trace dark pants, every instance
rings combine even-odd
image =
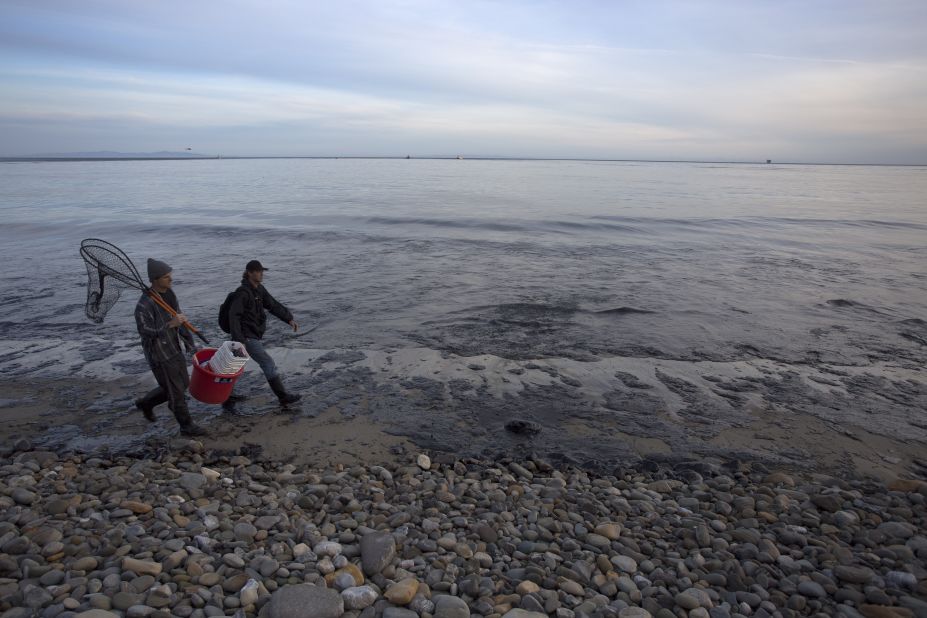
[[[176,360],[165,363],[150,363],[151,370],[159,386],[145,395],[142,399],[144,403],[153,407],[166,402],[180,425],[184,427],[192,423],[189,413],[186,398],[186,391],[189,385],[189,377],[186,362],[183,356],[178,356]]]

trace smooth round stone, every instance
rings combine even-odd
[[[343,591],[350,588],[356,587],[357,583],[352,575],[346,572],[339,572],[334,578],[333,583],[336,590]]]
[[[611,561],[615,566],[619,570],[626,573],[634,573],[637,571],[638,567],[637,561],[630,557],[622,555],[616,555],[611,557]]]
[[[878,531],[892,539],[904,541],[915,535],[916,530],[912,524],[905,522],[900,522],[893,521],[880,524],[876,529]]]
[[[420,584],[416,578],[406,578],[388,587],[383,596],[392,603],[396,605],[405,605],[409,603],[415,595],[418,589]]]
[[[88,602],[91,607],[95,609],[108,610],[112,608],[110,597],[102,594],[93,594],[88,597]]]
[[[620,524],[610,522],[597,525],[594,530],[594,533],[602,536],[611,541],[618,540],[621,533],[621,528]]]
[[[578,583],[572,580],[564,579],[558,585],[560,589],[567,593],[581,598],[584,594],[584,588]]]
[[[843,529],[859,525],[860,521],[858,515],[851,511],[841,510],[834,513],[834,522],[838,527]]]
[[[626,607],[621,609],[618,613],[618,618],[651,618],[652,614],[648,611],[640,607]]]
[[[687,591],[686,592],[682,592],[675,595],[674,600],[677,605],[687,610],[692,610],[701,606],[698,598]]]
[[[496,543],[498,540],[498,532],[490,526],[486,524],[482,524],[477,527],[476,531],[481,540],[487,543]]]
[[[146,618],[158,610],[156,608],[144,605],[135,605],[126,609],[126,618]]]
[[[271,558],[265,558],[260,564],[258,570],[261,575],[265,577],[268,577],[274,574],[279,568],[279,563],[275,560]]]
[[[519,583],[516,587],[516,593],[522,596],[537,592],[541,589],[535,582],[528,580],[524,580]]]
[[[222,580],[221,576],[217,573],[213,572],[207,572],[202,574],[199,578],[199,584],[208,587],[218,584]]]
[[[241,589],[239,593],[239,599],[242,607],[247,607],[256,603],[259,597],[259,583],[253,579],[249,579],[245,585]]]
[[[130,571],[139,575],[144,575],[146,574],[156,576],[160,574],[162,570],[162,566],[161,563],[144,560],[139,560],[128,557],[124,557],[122,563],[122,568],[125,570]]]
[[[823,587],[815,581],[806,581],[799,582],[797,589],[799,593],[806,597],[813,598],[825,598],[827,594]]]
[[[419,615],[415,611],[400,607],[386,607],[383,611],[382,618],[419,618]]]
[[[239,569],[245,567],[245,561],[241,557],[236,554],[230,553],[222,555],[222,559],[225,564],[230,567]]]
[[[886,574],[885,578],[887,582],[896,587],[902,589],[916,589],[918,581],[916,576],[912,573],[900,571],[890,571]],[[927,607],[923,607],[920,609],[927,609]]]
[[[274,592],[261,614],[266,611],[266,618],[303,618],[308,615],[317,618],[339,618],[344,612],[344,601],[342,595],[333,590],[309,584],[301,584],[292,586],[285,586]]]
[[[25,537],[16,537],[4,543],[0,551],[7,554],[18,555],[26,553],[32,545],[31,541]]]
[[[143,599],[142,595],[129,592],[121,591],[116,593],[112,597],[112,607],[115,609],[124,611],[133,606],[134,605],[141,604]]]
[[[593,533],[591,533],[586,535],[585,540],[588,544],[601,548],[607,548],[611,546],[611,541],[607,538],[605,536]]]
[[[50,586],[57,585],[64,581],[66,576],[63,570],[56,569],[52,569],[39,578],[39,582],[44,586]]]
[[[322,541],[314,546],[313,551],[318,557],[327,556],[332,558],[342,553],[342,547],[339,543],[327,541]]]
[[[854,566],[838,565],[833,570],[836,577],[842,581],[859,584],[863,584],[869,581],[874,575],[873,571],[868,568],[860,566]]]
[[[371,586],[350,587],[341,591],[341,595],[344,601],[345,609],[350,610],[362,610],[374,604],[378,597],[377,593]]]
[[[257,533],[257,529],[253,524],[246,522],[238,522],[233,529],[233,533],[236,539],[240,541],[252,541]]]
[[[464,600],[455,596],[443,595],[439,595],[433,599],[435,607],[434,614],[434,618],[470,618],[470,609]]]
[[[37,494],[22,487],[15,487],[10,495],[17,504],[29,506],[38,498]]]
[[[91,571],[97,568],[98,562],[97,558],[91,556],[88,556],[77,559],[74,563],[71,564],[70,569],[78,571]]]
[[[45,507],[46,512],[51,515],[66,513],[71,504],[69,500],[59,499],[54,499],[46,502]]]

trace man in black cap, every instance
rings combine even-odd
[[[244,344],[251,358],[255,360],[261,368],[272,390],[282,404],[295,403],[301,399],[300,395],[286,391],[275,363],[264,347],[262,340],[266,327],[266,310],[292,327],[294,332],[298,330],[298,325],[289,309],[277,301],[262,285],[263,275],[266,270],[258,260],[252,260],[247,263],[240,287],[236,291],[229,308],[229,330],[233,340]],[[230,405],[244,398],[233,394],[226,403]]]
[[[144,292],[136,305],[135,318],[145,356],[158,384],[156,388],[135,402],[136,407],[141,410],[148,421],[155,421],[153,407],[166,402],[180,425],[182,434],[188,436],[206,435],[206,431],[192,422],[187,406],[186,393],[189,383],[186,359],[180,345],[181,338],[188,352],[195,350],[192,334],[182,326],[187,319],[180,311],[179,303],[172,289],[172,268],[164,262],[148,258],[147,269],[152,289],[178,313],[173,317]]]

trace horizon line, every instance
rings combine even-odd
[[[800,165],[845,166],[914,167],[925,167],[927,163],[813,162],[762,160],[755,161],[676,159],[561,157],[527,157],[447,155],[420,156],[348,155],[218,155],[180,154],[176,156],[145,156],[139,155],[117,156],[84,156],[63,154],[59,156],[40,155],[26,156],[0,156],[0,162],[5,163],[19,162],[140,161],[176,161],[289,159],[328,160],[348,159],[355,160],[466,160],[489,161],[546,161],[591,162],[654,163],[683,163],[739,165]]]

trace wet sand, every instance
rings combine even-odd
[[[217,406],[191,402],[191,413],[211,434],[204,442],[211,448],[233,452],[244,445],[276,460],[320,466],[339,463],[407,461],[411,452],[458,457],[539,456],[557,463],[606,472],[619,466],[670,463],[708,458],[722,462],[750,460],[780,469],[879,478],[923,478],[927,470],[927,421],[923,414],[927,395],[919,368],[874,363],[865,367],[787,364],[765,359],[725,362],[699,362],[621,357],[584,361],[566,358],[515,360],[486,355],[465,357],[427,348],[388,350],[332,350],[273,348],[273,354],[288,377],[288,385],[305,396],[302,402],[285,410],[277,404],[256,367],[250,366],[240,386],[251,396],[230,414]],[[130,346],[82,365],[67,376],[48,368],[44,378],[26,375],[2,378],[0,442],[9,445],[20,437],[58,452],[144,453],[164,448],[178,429],[165,405],[157,409],[157,423],[147,423],[131,402],[154,383]]]

